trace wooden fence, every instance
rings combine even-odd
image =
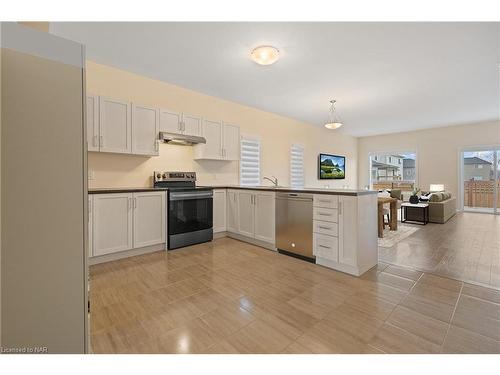
[[[486,207],[490,208],[494,207],[494,187],[496,182],[498,188],[500,188],[500,181],[464,181],[464,206],[471,207]],[[497,197],[496,207],[500,207],[500,193]]]

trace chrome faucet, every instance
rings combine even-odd
[[[275,179],[274,180],[268,177],[264,177],[263,180],[267,180],[271,182],[272,182],[275,187],[278,187],[278,181],[277,177],[273,176],[271,176]]]

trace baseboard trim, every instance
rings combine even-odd
[[[137,248],[119,252],[100,256],[93,257],[89,257],[88,262],[89,265],[93,265],[108,262],[130,257],[163,250],[166,250],[166,243],[161,244],[153,245],[140,248]]]
[[[227,237],[231,238],[245,242],[273,251],[277,251],[275,244],[266,242],[242,235],[235,233],[229,232],[225,232]]]
[[[316,257],[316,264],[332,269],[352,275],[356,276],[360,276],[370,268],[364,270],[357,267],[347,265],[343,264],[327,259],[319,257]]]

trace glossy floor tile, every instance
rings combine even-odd
[[[90,270],[91,346],[94,353],[441,353],[500,353],[500,292],[490,289],[382,262],[360,278],[355,277],[228,238],[222,238],[211,242],[169,252],[162,251],[93,266]]]
[[[430,223],[424,226],[419,226],[415,224],[399,223],[399,225],[417,227],[416,232],[389,248],[379,247],[379,258],[382,262],[451,278],[466,282],[475,283],[500,289],[500,215],[495,215],[476,213],[459,213],[444,224]],[[417,277],[410,271],[403,272],[397,275],[409,278]],[[392,273],[389,265],[386,271]]]

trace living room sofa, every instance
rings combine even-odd
[[[443,224],[456,214],[456,198],[451,195],[451,193],[443,192],[437,193],[431,193],[428,197],[428,202],[424,202],[429,204],[429,221],[433,223],[439,223]],[[407,220],[422,220],[423,211],[419,209],[413,209],[410,207],[408,207],[407,212]]]

